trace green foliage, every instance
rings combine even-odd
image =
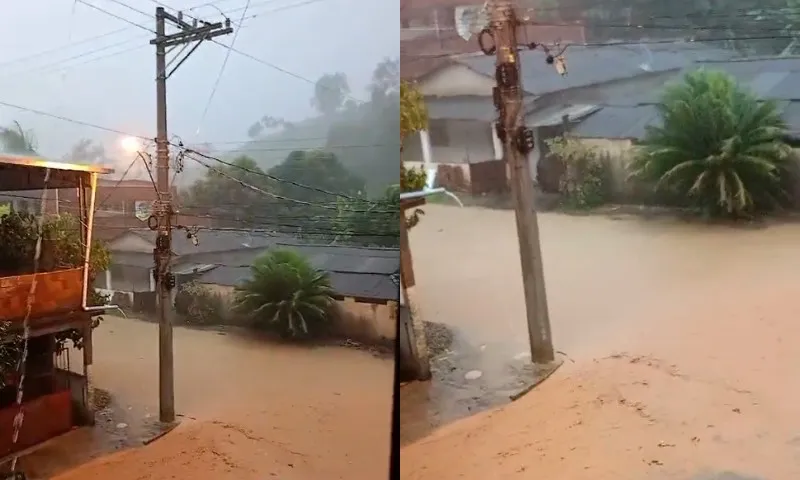
[[[338,203],[338,210],[333,231],[335,239],[340,242],[354,245],[369,246],[398,247],[399,243],[400,209],[399,191],[398,187],[391,187],[384,192],[384,196],[376,200],[368,200],[363,198],[349,199],[340,199]]]
[[[30,273],[33,268],[33,261],[38,228],[35,216],[16,212],[0,217],[0,245],[4,246],[0,250],[0,268],[5,276]]]
[[[273,250],[258,258],[251,268],[251,278],[236,289],[235,310],[249,318],[257,328],[278,333],[285,338],[303,339],[323,335],[329,328],[329,311],[333,303],[333,290],[327,273],[316,270],[306,258],[292,250]]]
[[[413,133],[427,128],[428,120],[428,113],[424,101],[424,97],[415,85],[406,81],[401,81],[400,88],[400,135],[401,143],[409,135]]]
[[[581,209],[592,208],[602,205],[609,200],[611,188],[610,181],[610,168],[606,160],[598,149],[589,146],[577,139],[566,137],[557,137],[546,141],[552,154],[556,155],[564,164],[564,172],[559,183],[559,192],[568,207]]]
[[[649,128],[646,137],[632,162],[632,177],[654,183],[656,189],[664,189],[686,198],[690,205],[701,210],[707,215],[740,217],[768,211],[780,207],[787,199],[784,185],[791,149],[783,140],[787,133],[787,128],[774,102],[761,100],[737,85],[726,73],[702,70],[685,75],[684,82],[667,88],[658,107],[662,126]]]
[[[176,312],[182,316],[188,325],[202,326],[221,325],[226,323],[225,303],[221,295],[215,293],[209,288],[203,285],[192,282],[180,286],[176,293],[175,304]]]
[[[18,358],[19,358],[19,346],[15,335],[10,334],[10,322],[0,321],[0,339],[5,340],[0,343],[0,388],[5,387],[6,377],[7,374],[15,371]]]
[[[84,262],[83,258],[85,253],[80,232],[80,223],[77,217],[69,214],[47,216],[43,224],[43,248],[39,268],[41,272],[81,267]],[[0,264],[5,275],[16,275],[32,273],[35,248],[38,235],[38,226],[36,216],[29,214],[16,212],[0,217],[0,244],[5,245],[0,251]],[[92,280],[97,272],[105,271],[110,263],[110,254],[103,243],[94,241],[90,257],[90,276]]]
[[[19,122],[14,121],[12,127],[0,127],[0,150],[7,153],[30,155],[37,155],[36,150],[36,140],[32,131],[27,131],[23,129]]]
[[[422,169],[406,168],[404,164],[401,164],[400,181],[400,188],[402,192],[407,192],[420,191],[425,187],[427,178],[426,172]]]
[[[256,165],[255,161],[248,157],[242,155],[231,162],[234,166],[215,166],[222,174],[207,169],[204,178],[196,181],[185,191],[181,193],[182,206],[187,210],[197,210],[209,214],[223,212],[233,218],[247,219],[255,215],[263,214],[275,200],[264,194],[243,186],[236,180],[266,191],[271,191],[275,188],[274,183],[265,176],[265,172]]]
[[[276,193],[282,196],[313,203],[331,203],[335,197],[318,190],[322,190],[349,195],[359,195],[365,191],[365,181],[345,168],[335,154],[319,150],[295,151],[290,153],[284,162],[269,170],[269,174],[289,182],[275,182]],[[307,188],[295,185],[290,182],[315,188]]]
[[[336,113],[345,103],[346,99],[350,93],[350,89],[346,75],[340,72],[330,74],[326,74],[320,77],[315,83],[314,96],[311,100],[311,105],[319,111],[323,115],[330,116]]]

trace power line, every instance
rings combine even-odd
[[[87,2],[84,0],[75,0],[78,2],[89,7],[107,15],[129,24],[138,28],[142,29],[151,33],[155,33],[153,30],[143,26],[124,17],[117,15],[102,8]]]
[[[212,39],[211,42],[216,44],[233,52],[269,67],[290,76],[310,84],[316,87],[317,82],[278,66],[274,64],[232,47],[223,44]],[[349,95],[344,96],[360,104],[365,102],[364,100],[358,99]],[[329,90],[334,91],[334,89],[329,88]],[[328,88],[328,87],[323,86],[323,88]]]
[[[345,149],[373,148],[394,147],[399,148],[399,143],[397,144],[372,144],[334,145],[326,145],[322,147],[298,147],[266,148],[244,148],[225,150],[213,149],[209,152],[234,153],[259,152],[267,152],[271,151],[280,152],[284,152],[310,150],[322,150]]]
[[[229,60],[232,49],[236,42],[240,30],[237,28],[232,38],[230,47],[227,51],[222,64],[202,113],[198,125],[196,133],[199,133],[220,83],[225,69]],[[239,25],[243,21],[251,2],[248,0],[244,8]]]
[[[0,101],[0,106],[3,106],[55,119],[100,130],[125,136],[129,136],[139,139],[149,141],[153,139],[141,136],[128,133],[120,130],[70,118],[31,108],[17,105],[6,102]]]
[[[254,170],[234,163],[228,162],[212,156],[179,146],[179,148],[184,148],[186,152],[195,154],[207,159],[215,161],[224,165],[250,173],[265,177],[277,182],[284,183],[325,194],[345,198],[351,200],[362,200],[373,204],[376,202],[370,202],[364,199],[360,199],[346,194],[333,192],[320,188],[307,185],[286,179],[281,178],[262,171]]]
[[[338,211],[340,207],[332,205],[327,205],[295,199],[267,191],[249,184],[230,175],[229,174],[211,166],[200,160],[190,155],[189,158],[219,175],[227,178],[239,184],[244,187],[272,198],[310,207],[316,207],[331,210]],[[389,212],[376,212],[368,210],[358,211],[360,210],[350,210],[350,212],[357,213],[391,213]]]

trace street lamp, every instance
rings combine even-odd
[[[139,153],[141,149],[141,145],[138,139],[134,137],[129,136],[121,139],[120,144],[124,151],[128,153]]]

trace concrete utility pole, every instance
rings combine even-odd
[[[534,148],[534,133],[523,125],[524,110],[517,39],[517,30],[519,23],[511,0],[494,0],[489,2],[490,16],[490,28],[481,33],[481,48],[485,54],[496,54],[496,75],[497,85],[493,97],[500,118],[496,126],[498,135],[504,146],[503,150],[506,163],[509,167],[511,188],[514,202],[530,343],[533,363],[548,363],[555,359],[548,311],[537,215],[534,209],[534,191],[528,155]],[[494,45],[488,48],[482,42],[487,34],[493,38]]]
[[[149,43],[156,46],[156,74],[157,130],[156,144],[157,152],[156,184],[158,197],[152,218],[157,219],[155,226],[158,232],[154,252],[155,267],[154,271],[158,295],[159,331],[159,410],[161,422],[170,423],[175,421],[174,388],[173,329],[171,311],[171,291],[175,286],[175,278],[170,271],[171,251],[171,236],[173,208],[169,181],[169,146],[167,126],[167,106],[166,81],[205,40],[231,33],[230,20],[223,23],[199,22],[195,19],[192,24],[185,22],[181,13],[176,16],[167,13],[163,7],[156,7],[156,38]],[[178,61],[171,71],[167,72],[166,48],[184,45],[196,42],[186,55]],[[178,29],[176,33],[166,34],[167,20]]]

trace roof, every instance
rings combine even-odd
[[[533,112],[525,118],[526,125],[530,127],[547,127],[561,125],[565,115],[572,122],[580,120],[603,108],[595,105],[571,105],[567,106],[558,106],[547,108]]]
[[[86,179],[89,174],[106,174],[113,173],[113,169],[98,165],[81,164],[54,162],[41,157],[26,155],[0,154],[0,191],[39,190],[45,188],[45,179],[48,171],[52,172],[47,182],[47,186],[52,189],[73,188],[77,186],[80,178]]]
[[[23,155],[5,154],[0,154],[0,165],[11,165],[15,166],[57,170],[104,174],[109,174],[114,172],[113,168],[92,164],[81,164],[58,162],[51,161],[41,157]]]
[[[197,233],[198,245],[195,246],[191,239],[179,232],[172,233],[172,252],[178,256],[202,253],[222,252],[235,250],[264,248],[272,245],[280,241],[288,241],[294,238],[281,234],[269,235],[262,233],[253,234],[246,232],[222,230],[206,230],[202,229]],[[155,245],[155,240],[157,233],[146,228],[132,228],[117,236],[119,238],[127,234],[134,234]]]
[[[618,107],[604,107],[600,111],[589,116],[579,124],[570,130],[572,134],[579,137],[590,138],[631,139],[642,139],[645,134],[645,127],[653,124],[659,118],[655,105],[642,105],[629,107],[622,106]]]
[[[472,120],[489,122],[495,120],[497,116],[496,110],[493,104],[493,98],[486,96],[453,96],[449,97],[427,97],[425,101],[428,112],[429,119],[436,120],[442,119],[453,120]],[[525,109],[526,111],[533,106],[533,98],[525,98]]]
[[[800,57],[763,57],[761,58],[735,59],[724,61],[704,61],[683,70],[685,72],[699,68],[722,70],[732,75],[744,86],[760,97],[777,101],[792,134],[800,136],[800,93],[796,92],[796,85],[800,85]],[[610,105],[591,115],[570,131],[578,137],[591,138],[643,139],[646,125],[656,125],[659,119],[655,103],[649,102],[635,105]],[[620,104],[625,103],[625,99],[620,99]],[[680,78],[680,74],[676,74],[676,80]]]
[[[334,291],[341,296],[357,297],[384,300],[397,300],[399,289],[393,278],[400,270],[399,249],[389,249],[346,247],[319,245],[275,244],[298,251],[306,256],[314,267],[329,273]],[[220,266],[203,274],[197,278],[197,282],[229,286],[237,286],[250,277],[250,266],[263,251],[251,251],[250,259],[236,265]]]
[[[542,95],[568,89],[581,87],[629,78],[645,73],[660,72],[684,68],[696,62],[712,60],[723,60],[735,58],[735,52],[693,43],[677,42],[671,44],[641,45],[606,45],[602,47],[571,45],[565,53],[568,75],[561,77],[551,65],[546,64],[543,52],[526,50],[520,53],[523,85],[527,92],[534,95]],[[495,66],[495,57],[481,55],[460,57],[455,59],[476,72],[494,78]]]

